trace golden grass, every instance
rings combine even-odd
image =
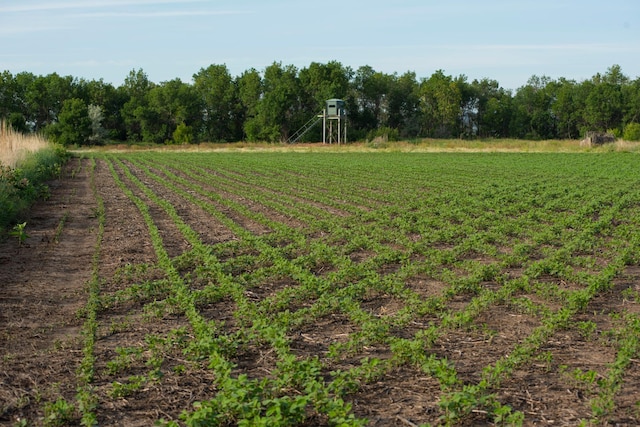
[[[0,164],[7,166],[14,167],[22,161],[28,153],[32,153],[48,147],[49,143],[46,139],[38,135],[27,135],[14,131],[4,120],[0,122]]]
[[[368,143],[363,142],[349,143],[341,145],[316,143],[290,144],[250,143],[245,142],[231,143],[205,143],[186,145],[133,145],[121,144],[79,149],[74,152],[125,152],[144,151],[167,152],[417,152],[512,152],[516,153],[531,152],[555,152],[559,153],[584,152],[610,152],[615,151],[640,152],[640,142],[631,142],[619,140],[615,143],[589,147],[581,146],[580,140],[552,140],[534,141],[511,139],[490,139],[472,140],[450,139],[420,139],[412,141],[408,141]]]

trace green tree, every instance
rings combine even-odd
[[[419,86],[415,72],[407,72],[400,76],[394,75],[389,87],[388,100],[388,119],[387,126],[393,129],[397,129],[400,137],[415,137],[419,135],[420,129],[420,107]]]
[[[101,125],[104,130],[104,137],[109,139],[118,140],[126,140],[127,136],[126,126],[121,115],[122,110],[129,97],[123,89],[116,88],[111,84],[100,80],[87,81],[81,80],[79,84],[82,97],[88,105],[93,105],[99,107],[102,113],[102,118]]]
[[[303,102],[308,113],[317,113],[324,108],[326,100],[337,98],[341,99],[345,97],[349,88],[349,82],[352,71],[337,61],[331,61],[325,64],[313,62],[307,67],[300,70],[299,77],[301,88],[303,95]]]
[[[87,143],[92,133],[92,124],[89,115],[89,109],[83,100],[76,98],[65,100],[59,115],[57,123],[51,125],[47,130],[47,134],[56,142],[64,146],[77,145],[83,145]]]
[[[24,100],[24,94],[27,90],[19,84],[19,78],[13,76],[9,71],[0,72],[0,119],[4,119],[7,124],[13,129],[20,132],[25,133],[29,131],[27,123],[27,117],[30,111]]]
[[[14,113],[21,112],[34,131],[42,130],[58,120],[58,116],[65,100],[76,97],[76,84],[72,76],[62,77],[55,73],[44,76],[37,76],[28,72],[16,73],[13,83],[12,100]]]
[[[475,118],[475,133],[481,137],[505,137],[509,136],[509,127],[511,108],[511,92],[506,90],[499,85],[498,81],[485,78],[481,80],[475,80],[471,83],[472,101],[476,109]]]
[[[240,76],[236,78],[236,85],[238,89],[239,105],[238,119],[242,122],[243,138],[255,141],[258,140],[259,129],[260,127],[257,119],[258,113],[258,106],[262,96],[263,88],[262,79],[259,72],[253,68],[243,72]]]
[[[624,116],[624,123],[640,123],[640,76],[634,80],[623,86],[623,97],[625,101]]]
[[[628,78],[622,72],[618,65],[614,65],[608,69],[604,75],[598,74],[592,78],[593,86],[586,100],[584,114],[587,130],[601,131],[616,130],[620,133],[623,123],[624,112],[625,104],[623,96],[623,86],[628,83]]]
[[[47,126],[57,121],[65,101],[75,96],[74,85],[74,79],[70,76],[61,77],[57,73],[53,73],[46,76],[37,76],[28,86],[26,92],[26,100],[32,113],[36,131],[43,129]]]
[[[263,94],[256,106],[256,115],[248,120],[245,129],[250,140],[262,140],[271,142],[286,141],[300,112],[300,87],[296,68],[292,65],[283,67],[281,63],[274,63],[265,69],[263,80]]]
[[[462,94],[460,86],[451,76],[446,76],[442,70],[438,70],[428,79],[424,79],[420,85],[420,100],[421,104],[423,128],[426,135],[432,137],[449,137],[454,136],[458,127],[458,123],[461,114]]]
[[[17,112],[16,99],[17,95],[16,84],[12,74],[8,71],[3,71],[0,75],[0,118],[7,118],[12,113]]]
[[[32,85],[36,78],[36,77],[33,73],[25,72],[19,72],[14,77],[14,86],[15,90],[14,97],[15,107],[24,117],[26,122],[31,124],[30,130],[32,130],[35,125],[35,114],[27,96],[28,88]]]
[[[193,76],[195,89],[203,105],[203,138],[210,141],[231,141],[237,139],[240,126],[237,125],[236,119],[239,103],[237,97],[236,87],[226,65],[212,65],[203,69]]]
[[[351,128],[350,134],[357,138],[362,137],[371,131],[381,127],[388,127],[389,113],[388,95],[394,77],[384,73],[376,71],[368,65],[359,67],[356,71],[354,77],[349,93],[346,100],[346,106],[349,116],[349,121]]]
[[[581,112],[584,107],[583,101],[580,95],[579,87],[575,81],[563,79],[550,83],[553,100],[551,104],[551,110],[553,115],[557,121],[557,137],[564,138],[574,139],[580,137]]]
[[[460,95],[460,102],[457,123],[457,129],[454,129],[454,134],[462,138],[471,138],[476,136],[478,125],[478,110],[479,100],[477,96],[476,89],[473,83],[468,83],[466,75],[460,75],[454,79],[454,81],[458,88]]]
[[[238,100],[239,104],[238,113],[238,120],[242,123],[243,139],[248,139],[250,134],[254,137],[259,131],[257,129],[248,129],[257,124],[255,119],[258,114],[258,104],[262,95],[262,78],[259,73],[254,67],[242,73],[235,81],[235,84],[238,89]]]
[[[125,79],[124,83],[119,89],[127,100],[123,105],[120,112],[125,125],[127,139],[134,141],[143,141],[142,121],[146,118],[148,119],[150,115],[147,110],[148,106],[147,93],[154,87],[153,83],[149,81],[147,74],[141,69],[138,70],[131,70],[129,74]]]
[[[519,138],[532,139],[544,139],[555,138],[557,135],[557,122],[551,108],[554,98],[549,86],[551,79],[545,75],[541,77],[534,75],[528,81],[526,85],[518,89],[512,101],[512,110],[511,135]]]
[[[193,86],[184,83],[178,78],[152,87],[147,94],[147,106],[136,109],[136,117],[140,120],[143,139],[148,142],[159,143],[173,143],[173,134],[179,124],[183,123],[193,129],[194,124],[199,126],[202,115],[202,103]]]

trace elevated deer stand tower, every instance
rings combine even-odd
[[[330,144],[335,143],[340,144],[346,142],[347,132],[347,122],[346,117],[345,102],[340,99],[330,99],[326,101],[326,107],[323,111],[322,117],[323,121],[323,144],[329,143]]]

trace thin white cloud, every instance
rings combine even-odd
[[[204,10],[182,11],[173,10],[175,11],[168,11],[156,12],[152,11],[142,12],[107,12],[85,13],[71,15],[70,18],[142,18],[165,17],[175,17],[198,16],[210,16],[229,15],[246,14],[251,12],[235,11],[218,11]]]
[[[604,51],[619,50],[623,51],[632,50],[637,50],[639,46],[631,45],[625,45],[609,43],[569,43],[567,44],[516,44],[512,45],[506,44],[490,44],[486,45],[470,46],[471,49],[498,51],[592,51]]]
[[[548,44],[466,44],[398,44],[378,46],[364,45],[358,45],[318,46],[318,48],[329,50],[351,50],[358,51],[364,49],[382,49],[417,50],[432,49],[455,50],[487,50],[502,51],[525,50],[599,50],[606,51],[612,49],[640,49],[640,45],[632,44],[606,43],[570,43]]]
[[[0,6],[0,13],[38,12],[56,10],[81,9],[85,9],[121,6],[142,6],[151,5],[174,4],[201,3],[205,0],[108,0],[93,0],[91,1],[57,2],[46,2],[31,4],[24,4],[8,6]]]
[[[53,25],[49,24],[35,25],[33,23],[30,25],[8,25],[0,27],[0,36],[7,35],[27,34],[41,32],[68,30],[72,29],[72,27],[60,25]]]
[[[88,19],[131,18],[167,18],[217,16],[227,16],[253,13],[252,11],[207,9],[202,7],[203,0],[91,0],[86,2],[72,1],[61,1],[29,3],[12,6],[0,6],[0,37],[63,31],[77,29],[80,21]],[[170,7],[157,10],[153,6],[164,5]],[[190,8],[176,7],[179,5],[190,5]],[[57,14],[56,19],[51,19],[52,12]],[[136,10],[135,6],[143,7]],[[201,6],[194,9],[196,5]],[[9,12],[14,12],[14,16]]]
[[[73,68],[96,68],[108,66],[126,67],[130,67],[134,66],[136,62],[132,59],[112,60],[101,60],[90,59],[86,60],[78,61],[63,62],[59,62],[55,65],[62,67]]]

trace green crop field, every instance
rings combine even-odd
[[[160,424],[198,426],[523,425],[637,424],[640,416],[640,156],[626,153],[140,153],[97,154],[80,162],[90,176],[95,199],[96,239],[87,305],[83,309],[83,361],[78,371],[77,409],[85,422],[150,418]],[[128,411],[131,418],[115,417]]]

